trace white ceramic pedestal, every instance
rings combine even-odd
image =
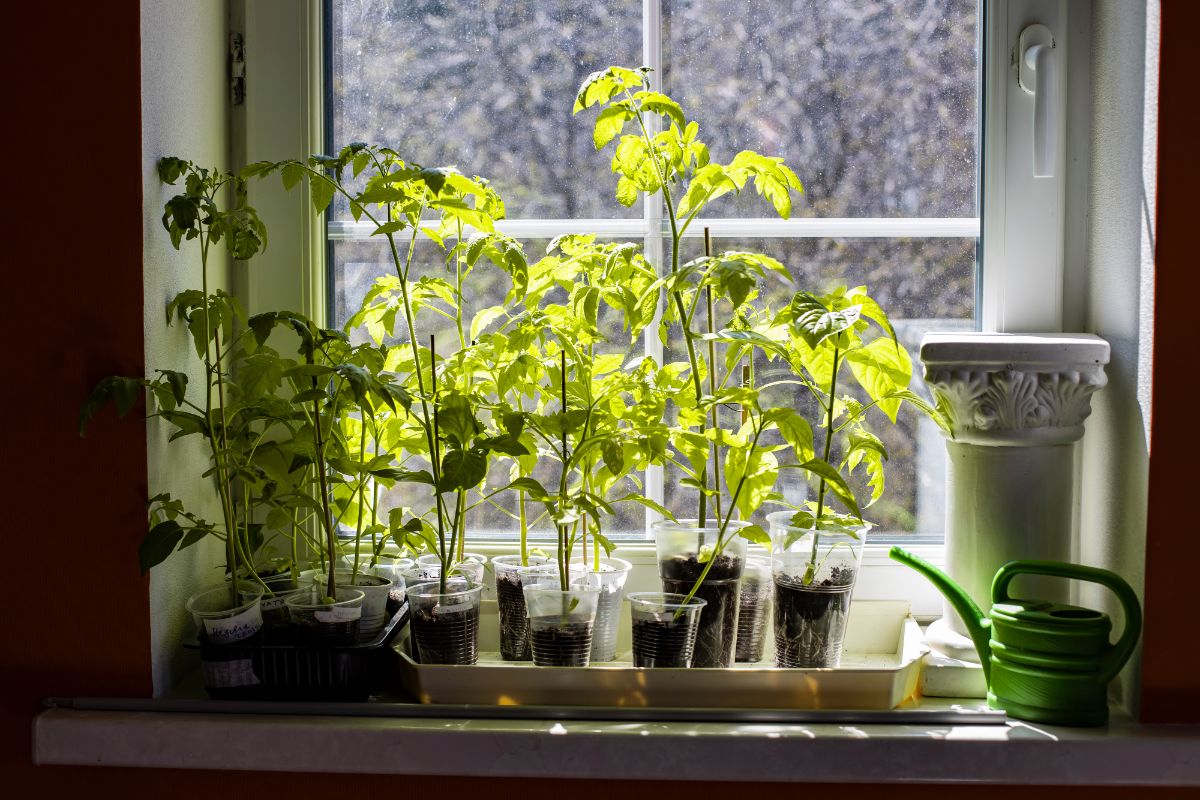
[[[954,438],[948,441],[946,543],[946,570],[987,613],[992,577],[1002,564],[1015,559],[1071,560],[1073,527],[1076,513],[1074,443],[1082,437],[1092,394],[1104,386],[1110,345],[1091,334],[1024,334],[930,333],[921,344],[926,383],[952,418]],[[978,656],[957,613],[945,602],[944,617],[927,630],[927,642],[944,656],[978,662]],[[1059,580],[1022,578],[1015,589],[1032,597],[1068,601],[1069,583]]]

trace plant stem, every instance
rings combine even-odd
[[[566,417],[568,409],[566,373],[566,349],[560,349],[560,379],[561,403],[563,418],[563,430],[561,435],[562,457],[562,473],[560,477],[560,486],[559,505],[561,514],[567,500],[566,491],[568,476],[568,464],[569,460],[568,443],[566,428]],[[568,577],[569,565],[566,561],[567,531],[567,524],[560,524],[558,535],[558,549],[557,558],[561,591],[568,591]]]
[[[321,425],[319,401],[315,396],[312,403],[314,415],[314,429],[315,469],[317,470],[319,489],[321,497],[322,522],[326,532],[326,544],[328,565],[326,587],[326,597],[336,601],[335,558],[335,540],[331,512],[329,504],[327,479],[324,456],[324,443]],[[312,388],[319,388],[315,375],[312,379]],[[308,361],[314,363],[310,353]]]
[[[833,426],[836,402],[835,398],[840,354],[839,348],[834,345],[833,361],[827,407],[826,434],[823,451],[823,459],[827,464],[830,456],[834,431]],[[816,561],[819,537],[816,533],[820,528],[824,507],[824,500],[827,489],[826,479],[820,478],[819,485],[817,507],[814,525],[814,535],[809,564],[810,568],[814,566]]]
[[[719,446],[715,440],[711,443],[714,496],[714,510],[719,525],[722,519],[722,507],[720,491],[720,469]],[[710,394],[715,397],[717,391],[716,380],[716,343],[711,338],[708,343],[708,355],[709,359],[708,372]],[[715,322],[714,303],[711,284],[706,287],[708,333],[712,335],[715,331]],[[712,258],[712,244],[710,230],[706,225],[704,229],[705,256]],[[718,406],[714,401],[711,411],[712,430],[717,430],[719,426],[718,413]]]
[[[430,334],[431,384],[433,407],[430,460],[435,484],[434,491],[439,523],[438,539],[440,568],[439,573],[439,590],[442,595],[446,593],[449,565],[447,557],[445,530],[442,523],[443,511],[443,502],[440,490],[440,437],[438,426],[436,359],[436,335]],[[414,344],[414,354],[416,349]]]
[[[671,275],[678,273],[681,235],[678,225],[675,208],[668,184],[665,167],[660,164],[658,152],[650,135],[640,108],[633,99],[632,94],[626,88],[626,95],[633,109],[662,188],[663,197],[671,231]],[[677,289],[671,292],[684,336],[696,401],[699,406],[703,396],[698,359],[693,342],[681,291]],[[707,521],[707,457],[704,468],[699,473],[700,489],[698,506],[698,521],[702,527]],[[702,419],[701,434],[707,431],[706,425]]]

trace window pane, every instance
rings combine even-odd
[[[700,137],[710,145],[714,160],[725,163],[743,148],[785,158],[806,185],[807,197],[799,214],[824,217],[973,217],[977,215],[978,61],[976,40],[977,0],[871,0],[851,3],[822,0],[677,0],[664,3],[664,63],[666,88],[700,124]],[[769,216],[770,207],[751,192],[742,198],[721,198],[705,211],[706,216]]]
[[[932,330],[972,330],[974,325],[975,240],[941,239],[772,239],[715,239],[714,251],[747,250],[771,254],[790,268],[795,282],[788,286],[774,279],[762,289],[772,308],[783,306],[797,289],[824,290],[838,284],[867,285],[872,295],[888,312],[902,342],[914,358],[923,334]],[[884,442],[889,454],[885,495],[864,514],[880,532],[940,534],[944,528],[943,507],[944,444],[933,423],[922,419],[906,405],[894,427],[880,416],[873,421],[872,429]],[[678,483],[684,474],[674,468],[668,469],[664,488],[666,506],[678,516],[695,517],[699,493]],[[763,398],[763,403],[794,406],[811,421],[818,419],[815,402],[804,392],[797,394],[792,387],[779,387]],[[783,471],[779,488],[792,503],[807,499],[805,482],[795,471]],[[786,375],[760,355],[754,363],[755,382],[761,386]],[[683,342],[674,343],[663,352],[665,361],[687,361]],[[919,362],[914,364],[914,390],[924,393]],[[822,442],[823,431],[813,425],[818,444]],[[856,487],[860,497],[866,496],[861,479]],[[736,423],[735,411],[722,424]],[[759,522],[774,508],[763,507]]]
[[[464,172],[490,178],[507,203],[509,218],[639,217],[640,205],[628,209],[615,202],[607,156],[594,153],[590,119],[571,117],[576,90],[589,72],[614,64],[641,64],[641,5],[627,0],[602,0],[586,3],[569,0],[423,0],[401,3],[378,0],[342,0],[334,4],[332,39],[332,127],[335,147],[357,140],[392,146],[406,158],[428,165],[454,164]]]

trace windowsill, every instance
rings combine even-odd
[[[658,779],[882,783],[889,782],[926,783],[959,782],[1041,785],[1200,785],[1200,726],[1144,726],[1117,714],[1107,728],[1085,729],[1042,726],[1009,720],[999,724],[958,724],[921,720],[884,724],[847,720],[785,723],[653,722],[391,716],[421,714],[422,706],[373,704],[358,707],[372,716],[342,716],[350,707],[326,707],[327,716],[297,713],[211,713],[212,706],[164,701],[109,700],[78,702],[95,710],[58,706],[41,713],[34,725],[34,763],[130,767],[514,777]],[[925,698],[911,710],[981,709],[980,701]]]

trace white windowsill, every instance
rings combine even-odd
[[[34,759],[37,764],[497,777],[602,778],[881,783],[1008,783],[1032,785],[1200,785],[1200,726],[1142,726],[1119,716],[1105,729],[1076,729],[1033,725],[1014,721],[998,725],[805,723],[641,722],[412,718],[169,712],[51,708],[37,718],[34,727]],[[917,709],[977,708],[980,701],[926,700]],[[135,708],[155,701],[125,701]]]

